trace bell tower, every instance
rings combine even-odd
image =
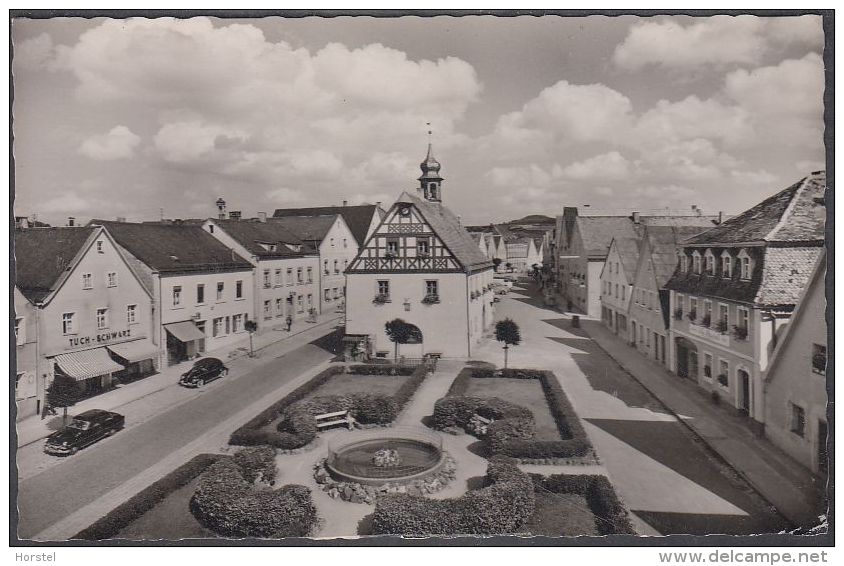
[[[431,132],[429,129],[429,141],[426,159],[420,165],[422,175],[417,179],[421,182],[418,190],[424,199],[433,202],[442,202],[441,186],[443,179],[440,175],[441,164],[433,157],[432,146],[430,139]]]

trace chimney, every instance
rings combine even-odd
[[[67,225],[68,227],[72,227],[75,226],[75,217],[70,216],[68,219]]]
[[[718,216],[718,223],[719,225],[723,223],[724,219],[724,213],[723,211],[719,211]]]
[[[633,211],[631,217],[634,224],[639,224],[640,222],[640,212],[638,211]]]
[[[126,221],[126,217],[122,217],[118,216],[117,218],[116,216],[116,221],[121,223],[125,223]]]
[[[462,226],[462,219],[461,215],[457,215],[457,218],[458,224]]]
[[[223,221],[226,217],[226,203],[224,199],[220,196],[215,203],[218,209],[218,218]]]
[[[347,205],[348,207],[348,202],[347,200],[343,200],[342,202],[342,206],[346,207]]]
[[[382,202],[380,201],[376,201],[376,206],[377,208],[381,208]]]
[[[256,214],[258,214],[258,218],[259,222],[264,223],[268,222],[267,221],[267,213],[262,211],[260,211]]]
[[[229,219],[234,220],[240,220],[242,216],[242,212],[240,211],[231,211],[229,214]]]

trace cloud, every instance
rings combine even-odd
[[[795,168],[803,174],[807,175],[811,172],[816,171],[823,170],[827,167],[824,161],[816,160],[800,160],[795,163]]]
[[[821,17],[813,16],[782,18],[764,18],[747,15],[737,16],[715,16],[697,19],[685,26],[675,19],[647,20],[633,25],[624,41],[614,50],[613,61],[617,67],[630,71],[636,71],[646,66],[652,65],[674,70],[689,70],[705,65],[723,66],[730,64],[757,65],[765,54],[784,45],[796,43],[818,48],[822,43]]]
[[[218,148],[231,144],[233,140],[242,139],[245,135],[218,125],[206,124],[196,120],[194,121],[169,123],[164,125],[154,137],[154,146],[166,161],[177,163],[185,163],[200,160],[208,156]]]
[[[301,191],[284,187],[275,189],[266,193],[266,200],[271,208],[283,208],[291,204],[302,204],[305,200],[305,194]]]
[[[571,164],[563,169],[563,174],[568,177],[581,180],[590,179],[621,179],[630,175],[630,162],[616,150],[581,161]]]
[[[42,33],[38,35],[19,42],[14,45],[14,64],[24,69],[40,69],[49,68],[55,56],[53,41],[49,34]]]
[[[772,189],[776,188],[779,177],[763,169],[761,169],[754,171],[749,171],[735,170],[731,172],[731,178],[741,185],[763,185],[771,187]]]
[[[127,127],[119,124],[106,133],[95,135],[90,137],[83,142],[79,148],[78,152],[94,160],[110,160],[123,159],[132,157],[135,148],[139,145],[141,138],[135,134]]]

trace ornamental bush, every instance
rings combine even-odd
[[[612,486],[606,477],[601,475],[574,475],[562,474],[547,476],[532,474],[530,476],[537,490],[542,490],[562,494],[575,494],[584,497],[596,518],[595,524],[598,532],[602,535],[617,534],[635,534],[626,509],[617,496]]]
[[[377,498],[373,520],[373,534],[394,534],[414,536],[432,535],[481,534],[504,534],[515,533],[534,512],[534,488],[530,477],[519,469],[512,459],[495,457],[490,460],[486,476],[486,487],[468,492],[460,498],[439,500],[404,494],[389,494]]]
[[[202,525],[223,536],[268,538],[303,537],[311,534],[317,522],[317,513],[308,488],[300,485],[287,485],[277,490],[258,489],[245,478],[243,468],[234,458],[219,460],[204,472],[190,501],[190,510]]]
[[[233,456],[233,460],[241,469],[243,477],[247,482],[252,483],[259,481],[273,485],[275,480],[277,472],[275,459],[276,451],[272,446],[264,445],[263,446],[247,447],[236,452]]]

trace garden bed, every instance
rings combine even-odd
[[[524,463],[580,463],[597,461],[591,444],[573,408],[554,374],[543,370],[521,369],[495,370],[491,368],[466,367],[458,374],[445,397],[436,402],[432,422],[434,427],[441,430],[461,428],[481,438],[488,454],[500,454],[515,458]]]
[[[235,445],[248,446],[265,444],[284,450],[297,450],[310,444],[318,436],[315,415],[347,410],[361,425],[384,425],[392,423],[428,374],[429,367],[424,365],[416,367],[373,365],[338,366],[328,368],[259,414],[232,434],[229,443]]]

